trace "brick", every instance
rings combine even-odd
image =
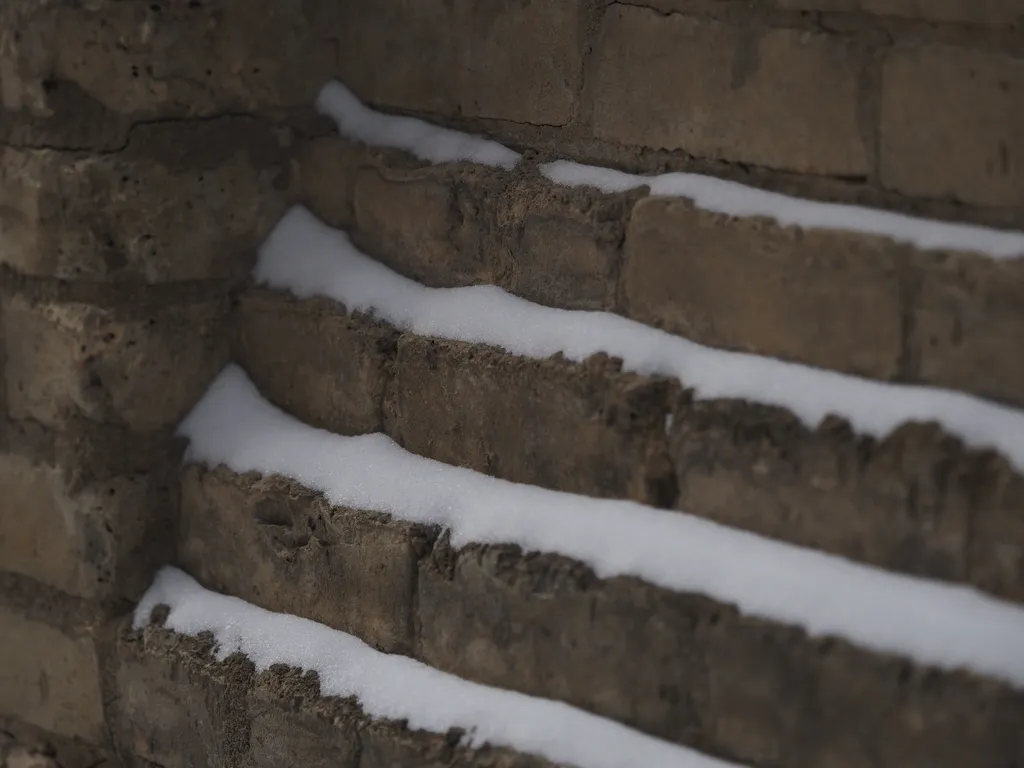
[[[477,204],[469,190],[482,185],[480,179],[495,175],[466,167],[459,175],[464,184],[457,185],[449,173],[428,168],[398,172],[378,167],[362,167],[354,176],[354,216],[353,240],[358,247],[400,273],[432,287],[452,287],[480,282],[495,282],[489,274],[487,250],[483,245],[483,226]]]
[[[481,6],[471,0],[417,2],[408,0],[359,0],[341,6],[337,29],[341,36],[338,49],[340,76],[363,98],[384,107],[553,125],[567,124],[575,112],[577,88],[582,74],[582,33],[584,6],[582,2],[549,3],[542,0],[526,0],[513,6]],[[519,55],[523,39],[530,39],[531,56]],[[365,34],[367,29],[389,29],[387,36]]]
[[[34,726],[63,736],[79,738],[94,743],[103,743],[106,734],[96,648],[93,639],[86,634],[73,636],[43,622],[30,619],[5,607],[0,607],[0,700],[0,715],[18,718]]]
[[[907,250],[883,238],[825,230],[806,230],[782,227],[770,219],[754,217],[739,218],[702,211],[685,199],[648,198],[636,204],[627,232],[623,278],[626,313],[633,318],[706,345],[769,356],[876,378],[891,379],[898,377],[902,342],[901,268],[908,258]]]
[[[746,28],[633,6],[613,5],[606,12],[596,49],[595,78],[588,100],[593,110],[593,132],[598,139],[659,149],[681,149],[704,158],[744,162],[780,169],[816,174],[865,175],[870,167],[871,148],[859,123],[860,79],[871,55],[851,39],[795,30]]]
[[[998,260],[966,254],[922,254],[914,257],[913,264],[917,291],[909,340],[911,357],[917,367],[917,377],[921,382],[963,391],[1017,405],[1024,405],[1024,361],[1018,353],[1021,345],[1021,309],[1024,305],[1024,264],[1019,260]]]
[[[306,422],[342,434],[358,434],[379,431],[382,425],[381,405],[395,343],[395,332],[367,318],[350,317],[326,300],[298,302],[282,292],[249,291],[242,299],[239,311],[235,359],[243,365],[261,392],[276,404]]]
[[[194,124],[156,124],[138,129],[124,152],[90,156],[51,150],[0,149],[0,261],[23,273],[67,279],[168,281],[242,277],[248,258],[286,209],[289,165],[274,126],[243,118],[228,118]]]
[[[207,385],[228,360],[228,345],[222,326],[227,309],[225,300],[149,308],[117,309],[72,302],[44,300],[35,301],[16,295],[6,301],[3,309],[7,359],[5,372],[9,415],[14,418],[35,420],[57,429],[76,416],[96,422],[121,425],[139,431],[154,431],[176,425],[197,401]]]
[[[617,364],[600,356],[578,366],[554,359],[542,361],[508,355],[493,348],[405,335],[399,341],[395,375],[385,402],[386,431],[407,450],[447,463],[466,467],[512,481],[594,496],[631,498],[660,506],[671,505],[675,490],[665,451],[663,427],[671,383],[619,372]]]
[[[105,149],[123,147],[132,124],[146,120],[272,111],[312,105],[320,85],[333,74],[335,48],[316,13],[307,14],[307,4],[296,0],[273,0],[254,16],[243,0],[230,0],[213,4],[110,2],[82,3],[63,1],[41,6],[33,0],[12,0],[3,7],[0,27],[19,32],[7,40],[1,61],[3,118],[0,136],[7,143]]]
[[[1024,600],[1024,581],[1020,580],[1022,540],[1015,511],[1024,499],[1024,480],[994,453],[969,450],[934,425],[906,424],[881,442],[854,434],[847,423],[831,418],[812,431],[784,410],[731,401],[704,401],[683,406],[674,416],[670,448],[675,461],[679,508],[731,526],[897,571],[952,581],[970,581],[1009,599]],[[968,570],[968,546],[977,547],[979,561],[991,560],[985,578]],[[1005,538],[975,532],[981,519],[992,532],[1000,529]],[[1016,530],[1014,539],[1004,536]]]
[[[126,758],[133,756],[169,768],[241,768],[248,764],[248,731],[246,697],[253,666],[237,654],[222,662],[214,660],[211,640],[177,636],[152,626],[141,633],[123,631],[119,637],[113,676],[116,696],[111,709],[110,726],[116,743]]]
[[[273,611],[300,615],[350,633],[387,652],[408,653],[412,647],[412,606],[416,556],[422,536],[415,528],[371,513],[332,508],[321,498],[284,479],[241,479],[223,470],[208,472],[191,465],[184,471],[178,553],[179,561],[213,590],[224,591]]]
[[[456,553],[440,553],[438,570],[424,560],[420,578],[421,651],[426,661],[462,677],[559,698],[666,738],[732,760],[753,765],[785,765],[801,768],[823,765],[878,766],[932,765],[953,768],[977,761],[1012,764],[1022,750],[1018,724],[1024,712],[1024,694],[970,675],[916,667],[903,659],[873,654],[835,639],[810,639],[799,629],[741,616],[736,610],[695,595],[670,593],[628,578],[600,581],[573,562],[547,555],[522,555],[508,547],[471,547]]]
[[[0,510],[0,561],[6,571],[21,574],[74,596],[105,601],[118,598],[137,600],[149,585],[156,568],[168,560],[169,549],[167,545],[175,499],[172,478],[176,471],[169,461],[144,473],[128,474],[96,480],[81,480],[81,468],[4,449],[0,454],[0,485],[6,498]],[[104,450],[102,443],[96,442],[94,450]]]
[[[537,768],[553,768],[544,760],[488,746],[473,748],[459,745],[450,735],[408,730],[405,723],[367,718],[355,699],[321,698],[316,675],[280,665],[254,676],[251,664],[237,655],[218,663],[212,656],[209,641],[184,637],[153,626],[141,632],[125,633],[121,638],[117,675],[118,694],[113,725],[126,764],[144,766],[154,763],[171,768],[248,768],[252,766],[335,765],[344,768]]]
[[[895,47],[888,55],[884,66],[880,138],[881,178],[884,185],[903,194],[925,197],[949,198],[980,205],[1024,207],[1024,59],[997,54],[935,45]]]

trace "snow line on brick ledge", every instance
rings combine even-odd
[[[581,768],[631,768],[638,765],[671,768],[737,768],[732,764],[639,732],[618,723],[559,702],[474,683],[440,671],[411,658],[379,652],[352,635],[295,616],[270,612],[236,598],[208,591],[180,570],[168,567],[161,570],[135,610],[134,625],[137,630],[148,625],[152,609],[161,604],[171,607],[164,627],[191,637],[207,631],[215,635],[217,659],[223,660],[236,651],[246,655],[262,673],[276,663],[318,672],[322,696],[355,697],[366,714],[379,719],[407,720],[409,729],[445,734],[455,727],[466,731],[463,743],[468,747],[499,746],[542,757],[554,763],[575,765]]]
[[[346,87],[335,81],[323,86],[316,103],[317,111],[335,120],[340,134],[375,147],[389,147],[404,150],[423,160],[436,164],[463,160],[485,165],[510,169],[516,166],[521,158],[520,154],[495,141],[435,125],[419,119],[378,112],[366,106]]]
[[[591,186],[608,194],[648,186],[653,196],[688,198],[700,209],[736,217],[768,217],[785,227],[844,231],[884,237],[926,250],[953,250],[977,253],[999,259],[1024,256],[1024,233],[916,217],[880,209],[799,198],[710,176],[675,171],[658,175],[640,175],[560,159],[540,166],[541,173],[555,184],[572,187]],[[516,167],[522,155],[492,140],[431,124],[419,119],[381,113],[364,105],[349,89],[335,80],[323,86],[317,101],[317,110],[335,120],[341,135],[377,147],[391,147],[407,151],[421,159],[436,164],[463,160],[508,169]]]
[[[1024,472],[1024,412],[959,392],[927,387],[885,383],[766,357],[710,348],[609,312],[561,310],[532,303],[492,286],[431,289],[396,273],[357,250],[345,233],[326,226],[303,207],[291,208],[260,248],[253,275],[256,281],[302,297],[323,296],[343,304],[350,311],[372,312],[404,331],[453,340],[491,345],[521,356],[542,359],[559,353],[576,362],[600,352],[622,359],[624,370],[676,377],[700,399],[732,398],[787,408],[812,430],[831,414],[846,418],[857,432],[882,439],[906,422],[935,422],[970,446],[997,449],[1019,470]]]
[[[872,651],[902,655],[923,664],[949,669],[965,668],[1024,687],[1024,609],[965,587],[897,574],[720,525],[682,512],[655,509],[630,501],[597,499],[510,482],[411,454],[382,434],[344,437],[306,425],[267,402],[240,368],[228,366],[178,429],[190,441],[185,459],[213,467],[223,464],[235,472],[286,476],[325,496],[331,505],[386,513],[409,522],[439,525],[450,530],[452,546],[459,548],[472,543],[517,544],[526,552],[553,552],[588,564],[599,577],[633,576],[672,591],[697,593],[737,606],[745,614],[802,627],[814,636],[839,636]]]

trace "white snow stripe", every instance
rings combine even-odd
[[[371,311],[401,329],[423,335],[496,346],[518,355],[543,359],[559,352],[578,362],[600,351],[622,359],[626,370],[677,377],[700,398],[734,398],[787,408],[812,429],[831,413],[847,419],[858,432],[882,439],[905,422],[935,422],[973,447],[996,449],[1024,472],[1024,413],[958,392],[925,387],[888,384],[755,355],[712,349],[611,313],[561,310],[531,303],[489,285],[433,290],[399,275],[356,250],[345,233],[327,227],[301,206],[290,210],[261,247],[254,275],[257,281],[302,297],[324,296],[342,303],[351,311]]]
[[[193,636],[205,631],[214,633],[219,660],[240,651],[262,672],[276,663],[318,672],[322,696],[356,697],[364,711],[372,717],[408,721],[408,728],[444,734],[453,728],[466,729],[466,746],[501,746],[584,768],[631,768],[638,765],[671,768],[729,768],[732,764],[668,743],[563,703],[473,683],[439,671],[411,658],[379,652],[351,635],[294,616],[269,612],[239,599],[208,591],[178,569],[164,568],[136,608],[135,628],[147,626],[153,607],[165,603],[171,610],[164,626],[179,633]]]
[[[434,125],[419,119],[376,112],[364,105],[353,93],[340,83],[333,81],[323,86],[316,103],[318,111],[334,119],[342,135],[376,147],[391,147],[406,151],[421,159],[435,164],[465,160],[485,165],[512,169],[519,162],[521,155],[499,143],[458,131]]]
[[[703,210],[739,217],[761,216],[773,219],[783,226],[843,231],[882,236],[926,250],[953,250],[977,253],[999,259],[1024,256],[1024,233],[915,217],[879,209],[802,199],[708,176],[677,172],[651,176],[635,175],[611,169],[562,160],[540,166],[541,174],[556,184],[569,187],[590,186],[610,194],[649,185],[652,196],[686,197]]]
[[[729,528],[684,513],[654,509],[633,502],[596,499],[512,483],[410,454],[382,435],[343,437],[307,426],[266,402],[239,367],[226,368],[179,429],[190,442],[187,459],[212,466],[223,464],[239,474],[251,471],[287,476],[324,495],[332,505],[382,512],[407,521],[440,525],[450,529],[453,546],[461,547],[473,542],[518,544],[523,550],[555,553],[587,563],[603,579],[626,574],[673,591],[699,593],[736,606],[746,614],[802,627],[812,634],[839,636],[869,650],[896,654],[945,669],[965,668],[1024,687],[1024,609],[964,587],[899,575]]]

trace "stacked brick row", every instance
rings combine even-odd
[[[579,562],[498,545],[454,549],[440,531],[330,504],[293,482],[181,465],[173,428],[229,358],[241,363],[266,397],[306,422],[344,435],[383,431],[411,452],[511,480],[597,497],[636,499],[899,572],[970,585],[1006,600],[1024,602],[1024,480],[1002,455],[966,447],[935,425],[908,425],[879,441],[835,418],[812,430],[787,411],[739,401],[693,401],[684,382],[624,373],[614,360],[525,360],[492,348],[415,336],[332,304],[243,285],[255,247],[291,201],[300,201],[396,271],[434,287],[490,283],[550,307],[609,310],[711,346],[752,352],[891,382],[930,384],[1024,406],[1024,275],[1020,262],[958,252],[925,252],[878,237],[781,227],[775,221],[710,214],[683,200],[558,188],[539,175],[537,163],[566,156],[642,172],[689,169],[826,200],[855,201],[943,218],[1024,227],[1024,6],[994,2],[791,1],[671,0],[626,3],[320,2],[168,2],[24,3],[0,7],[0,260],[3,264],[3,433],[0,439],[0,728],[68,768],[98,764],[246,766],[540,765],[536,760],[368,720],[352,703],[319,698],[315,681],[280,668],[257,675],[243,659],[213,662],[207,641],[126,628],[126,616],[159,564],[175,561],[209,587],[323,623],[468,679],[568,702],[660,737],[759,768],[1009,764],[1024,760],[1024,692],[968,672],[944,672],[741,614],[735,607],[626,578],[601,579]],[[307,110],[323,80],[336,75],[372,105],[491,135],[527,153],[514,172],[457,163],[438,166],[328,136]]]

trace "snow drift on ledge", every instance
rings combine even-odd
[[[767,217],[786,227],[834,230],[880,236],[928,250],[958,250],[1001,258],[1024,257],[1024,233],[915,217],[879,209],[803,199],[709,176],[678,172],[647,176],[562,160],[541,165],[541,174],[554,183],[569,187],[590,186],[609,194],[647,186],[653,196],[685,197],[703,210],[738,217]],[[368,108],[345,86],[333,80],[322,88],[317,101],[318,110],[336,121],[340,134],[371,146],[399,148],[433,164],[460,161],[511,169],[519,163],[521,155],[497,142],[416,119],[382,113]]]
[[[623,359],[624,370],[676,377],[700,399],[738,399],[787,408],[812,430],[831,413],[846,418],[858,432],[882,439],[906,422],[935,422],[970,446],[998,450],[1019,470],[1024,471],[1024,413],[967,394],[935,388],[885,383],[750,354],[713,349],[609,312],[560,310],[532,303],[490,285],[435,290],[404,277],[358,251],[345,233],[328,227],[301,206],[290,209],[261,247],[253,275],[257,282],[304,297],[323,296],[341,303],[350,311],[371,312],[400,329],[421,335],[494,346],[521,356],[543,359],[559,353],[576,362],[600,352]]]
[[[378,652],[353,636],[295,616],[270,612],[238,599],[205,590],[196,581],[177,569],[164,568],[136,608],[134,625],[138,629],[147,625],[153,608],[162,604],[171,608],[164,627],[189,636],[211,631],[217,644],[217,656],[221,661],[237,651],[249,658],[260,672],[278,664],[318,672],[322,696],[354,697],[370,717],[408,721],[408,728],[444,734],[457,727],[467,732],[462,742],[471,747],[489,744],[541,756],[552,762],[588,768],[632,768],[638,766],[673,768],[730,768],[731,764],[664,741],[562,703],[474,683],[442,672],[410,658]]]
[[[656,509],[628,501],[597,499],[513,483],[411,454],[382,434],[346,438],[304,424],[266,402],[240,368],[231,365],[221,374],[178,430],[190,443],[185,459],[213,467],[223,464],[235,472],[286,476],[323,495],[334,506],[381,512],[405,521],[438,525],[450,530],[454,548],[476,542],[517,544],[525,551],[556,553],[588,564],[599,577],[632,576],[673,591],[698,593],[738,607],[743,613],[805,628],[812,635],[841,637],[872,651],[892,653],[946,669],[965,668],[1024,687],[1024,609],[964,587],[900,575],[720,525],[680,512]]]

